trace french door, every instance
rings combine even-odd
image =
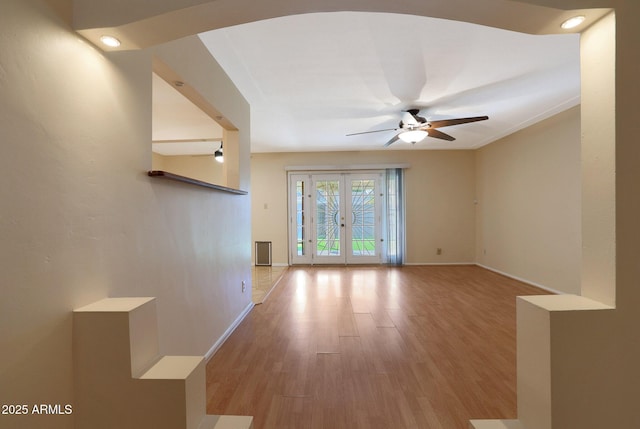
[[[381,262],[381,209],[383,196],[381,191],[382,173],[338,173],[336,174],[291,174],[289,183],[290,205],[290,260],[292,264],[357,264]]]

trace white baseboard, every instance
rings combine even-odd
[[[440,262],[437,262],[433,263],[405,263],[402,265],[411,266],[436,266],[455,265],[476,265],[476,263],[474,262],[452,262],[444,263]]]
[[[254,303],[250,302],[241,313],[229,327],[224,333],[216,342],[205,355],[205,361],[208,362],[225,342],[244,319],[250,312],[254,308]]]
[[[272,263],[271,266],[276,267],[287,267],[290,265],[287,263]],[[253,264],[255,266],[256,266],[254,262]]]
[[[562,295],[566,295],[566,292],[559,291],[551,288],[544,285],[533,282],[510,274],[482,264],[476,263],[475,265],[488,270],[504,276],[538,288],[542,289],[555,294]]]
[[[403,265],[410,266],[434,266],[457,265],[472,265],[480,267],[504,276],[538,288],[542,289],[555,294],[562,295],[566,294],[566,293],[532,281],[512,275],[510,274],[482,264],[474,262],[460,262],[456,263],[406,263]]]

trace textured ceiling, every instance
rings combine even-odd
[[[441,129],[457,139],[453,142],[428,138],[414,146],[397,142],[390,148],[453,149],[477,148],[578,104],[580,100],[579,34],[530,35],[454,21],[400,14],[351,12],[330,12],[281,17],[202,33],[200,37],[251,105],[252,152],[361,150],[384,149],[383,144],[396,134],[392,131],[346,137],[345,134],[397,127],[403,109],[419,107],[422,115],[430,119],[488,115],[490,120]]]

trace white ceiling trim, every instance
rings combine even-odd
[[[391,163],[387,164],[384,163],[380,164],[359,164],[337,165],[317,165],[285,166],[285,171],[293,172],[296,171],[300,172],[319,171],[347,171],[374,170],[395,169],[399,168],[403,169],[407,169],[412,166],[408,163]]]

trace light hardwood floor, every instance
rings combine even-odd
[[[252,311],[207,365],[207,411],[213,414],[254,415],[255,429],[354,428],[400,429],[404,428],[447,429],[466,429],[470,418],[516,418],[515,317],[515,296],[545,294],[546,292],[475,266],[410,266],[400,268],[378,267],[290,267],[266,302]]]

